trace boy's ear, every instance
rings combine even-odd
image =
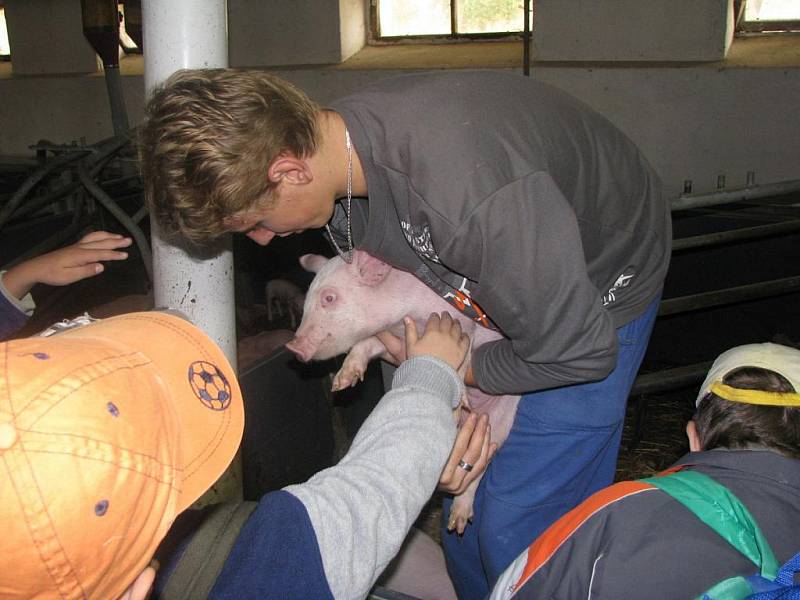
[[[277,157],[270,165],[268,169],[268,177],[270,182],[278,184],[282,182],[286,182],[297,185],[309,183],[313,180],[313,174],[307,161],[290,154],[285,154]]]
[[[695,452],[702,451],[702,447],[696,427],[696,424],[694,420],[690,420],[686,426],[686,432],[689,443],[690,451]]]

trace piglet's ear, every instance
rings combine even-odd
[[[306,254],[299,257],[299,262],[304,269],[310,272],[317,273],[329,259],[322,255],[310,254]]]
[[[383,281],[389,273],[391,269],[390,265],[363,251],[355,250],[353,262],[348,267],[360,285],[373,286],[377,285]]]

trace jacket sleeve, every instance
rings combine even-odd
[[[305,483],[284,488],[302,502],[308,513],[316,535],[326,577],[334,598],[363,598],[397,552],[414,521],[433,492],[453,444],[456,430],[452,412],[460,401],[463,385],[454,370],[440,360],[425,355],[404,362],[396,371],[391,391],[386,394],[359,430],[346,456],[335,466],[319,473]]]
[[[14,297],[5,287],[2,282],[2,277],[5,271],[0,271],[0,340],[4,340],[20,329],[25,325],[35,309],[35,304],[30,294],[28,294],[20,300]]]
[[[520,555],[500,576],[494,586],[488,600],[529,600],[547,598],[591,598],[593,589],[593,574],[598,564],[604,560],[598,529],[590,527],[585,530],[579,529],[568,539],[559,544],[547,531],[533,544]],[[546,558],[541,557],[541,545],[548,545]]]
[[[625,481],[600,490],[555,522],[510,564],[495,584],[489,600],[548,598],[606,598],[605,588],[606,564],[610,562],[617,565],[629,563],[627,554],[639,550],[639,543],[621,542],[630,532],[631,517],[643,512],[649,517],[654,514],[641,509],[640,497],[642,493],[656,491],[652,486],[633,481]],[[630,537],[646,539],[646,524],[641,532],[635,530],[648,521],[638,520]],[[615,519],[614,514],[622,516]]]
[[[513,182],[486,199],[463,224],[440,253],[441,261],[451,269],[464,273],[479,273],[476,300],[508,339],[482,345],[473,355],[473,371],[480,388],[494,394],[519,393],[602,379],[612,370],[616,362],[617,340],[612,318],[602,305],[601,294],[589,279],[576,215],[548,173],[536,172]]]

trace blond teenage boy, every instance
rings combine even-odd
[[[143,176],[153,212],[166,232],[177,232],[200,243],[230,230],[244,233],[259,244],[309,229],[326,228],[332,245],[348,261],[356,247],[416,276],[480,325],[501,330],[507,337],[474,350],[466,381],[494,394],[524,394],[509,438],[494,458],[476,494],[474,520],[463,536],[443,535],[450,573],[462,598],[483,598],[500,571],[526,546],[529,538],[613,478],[627,397],[648,342],[670,256],[671,216],[657,175],[632,141],[601,115],[569,95],[534,78],[499,71],[441,71],[383,78],[321,108],[294,86],[261,70],[201,70],[178,72],[152,93],[140,135]]]

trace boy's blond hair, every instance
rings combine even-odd
[[[273,75],[258,70],[209,69],[177,71],[154,91],[145,107],[145,118],[138,135],[140,165],[149,206],[165,236],[179,234],[196,243],[208,241],[226,232],[224,219],[266,201],[268,192],[274,187],[267,174],[269,164],[284,151],[300,157],[313,155],[317,142],[316,114],[319,107],[297,88]]]

